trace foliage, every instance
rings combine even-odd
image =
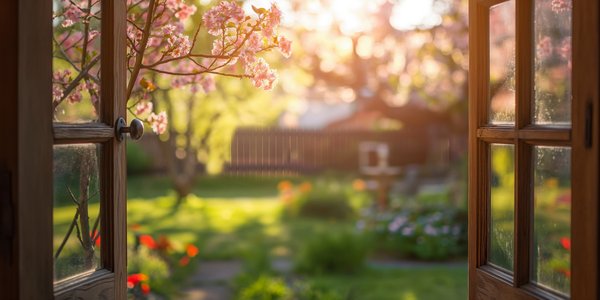
[[[241,300],[284,300],[291,299],[292,292],[281,278],[262,275],[247,287],[240,292],[238,299]]]
[[[467,225],[466,212],[447,207],[439,207],[435,208],[407,208],[395,213],[383,214],[377,213],[358,222],[359,226],[365,230],[375,233],[382,249],[395,256],[417,258],[427,260],[441,260],[465,255],[467,248]]]
[[[368,250],[367,243],[364,237],[352,232],[330,232],[324,233],[316,234],[309,239],[297,255],[295,263],[296,270],[302,273],[316,274],[327,273],[353,273],[359,271],[364,265]]]
[[[370,197],[364,191],[364,187],[359,190],[355,188],[361,184],[355,180],[352,187],[340,185],[339,182],[326,179],[321,179],[313,184],[309,181],[305,181],[295,186],[290,180],[284,180],[279,183],[278,187],[281,201],[285,204],[285,214],[289,217],[300,217],[317,218],[329,220],[346,220],[356,216],[356,212],[363,207],[370,201]]]
[[[136,143],[128,143],[126,148],[127,162],[127,172],[132,175],[146,173],[151,169],[152,165],[152,159],[147,153],[143,151],[140,145]]]

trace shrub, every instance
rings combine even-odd
[[[462,211],[445,207],[437,209],[406,209],[398,213],[385,215],[377,215],[368,220],[361,220],[362,224],[367,223],[366,229],[375,232],[379,238],[380,246],[385,250],[397,256],[416,258],[427,260],[441,260],[466,254],[467,244],[467,231],[466,214]]]
[[[238,297],[239,300],[283,300],[292,299],[292,292],[281,278],[265,275],[261,275],[253,282],[241,290]]]
[[[347,299],[341,293],[327,286],[320,284],[297,282],[294,286],[295,298],[303,300],[338,300]]]
[[[286,211],[289,216],[296,217],[301,217],[334,220],[341,220],[348,219],[354,216],[354,211],[351,206],[347,197],[342,191],[320,190],[313,190],[306,192],[298,191],[292,195],[284,195],[285,199],[288,199],[286,203]]]
[[[139,174],[147,172],[151,170],[152,164],[152,159],[143,149],[139,144],[135,143],[128,143],[126,148],[127,162],[127,168],[128,174]]]
[[[131,274],[139,273],[148,275],[149,279],[148,280],[150,287],[152,287],[152,291],[164,295],[171,294],[176,289],[168,279],[172,276],[168,263],[149,249],[141,247],[136,251],[128,251],[130,255],[128,257],[128,273]]]
[[[314,236],[301,248],[295,262],[295,267],[297,271],[305,273],[350,273],[358,271],[364,266],[364,262],[367,254],[367,244],[365,238],[355,233],[345,232],[335,234],[329,233],[321,233]]]

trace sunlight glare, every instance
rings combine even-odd
[[[396,30],[413,30],[419,28],[429,28],[441,24],[442,19],[439,13],[436,13],[433,8],[433,0],[402,0],[394,6],[390,19],[390,23]]]

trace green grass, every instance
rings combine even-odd
[[[441,299],[449,300],[454,299],[467,299],[467,272],[466,265],[453,267],[409,268],[398,270],[379,270],[371,269],[357,275],[347,276],[319,276],[308,279],[309,282],[330,287],[344,295],[348,295],[347,299],[400,300],[411,300],[416,299],[423,300],[430,299],[434,300]]]
[[[189,242],[200,247],[200,268],[203,260],[228,259],[252,260],[266,252],[271,257],[286,257],[290,259],[312,237],[321,232],[340,232],[355,229],[354,221],[328,221],[313,219],[301,219],[285,221],[281,218],[282,204],[277,196],[277,184],[280,178],[216,177],[202,177],[193,193],[178,209],[174,210],[175,197],[167,179],[158,177],[134,177],[128,179],[128,225],[139,224],[138,234],[164,235],[171,239],[175,252],[181,252]],[[336,289],[350,293],[351,299],[438,299],[442,297],[450,299],[466,299],[466,265],[462,267],[408,268],[400,270],[385,270],[368,268],[354,276],[334,275],[303,278],[312,282],[330,285]],[[61,207],[55,209],[55,222],[65,227],[73,216]],[[189,275],[192,270],[188,269],[173,278],[175,288],[183,282],[182,277]],[[134,243],[133,232],[129,231],[129,243]],[[291,178],[294,183],[302,182],[305,178]]]

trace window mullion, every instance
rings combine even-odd
[[[532,214],[531,213],[531,147],[523,140],[519,138],[520,134],[516,134],[515,143],[516,150],[515,169],[515,232],[514,241],[515,245],[514,262],[514,273],[513,282],[514,286],[521,286],[529,282]],[[533,0],[524,0],[516,2],[516,59],[515,63],[516,89],[516,131],[519,132],[531,124],[531,110],[533,98],[533,7]]]

